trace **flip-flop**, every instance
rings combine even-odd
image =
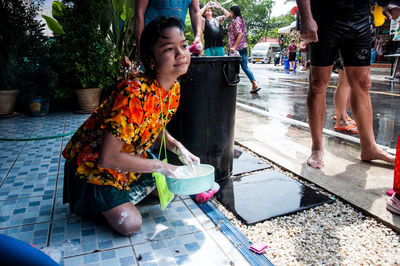
[[[334,129],[334,130],[338,131],[342,131],[348,133],[358,133],[358,130],[356,126],[352,124],[349,123],[348,126],[340,127],[335,126]]]
[[[257,93],[260,89],[261,91],[261,87],[259,87],[256,89],[249,92],[252,93]]]
[[[396,193],[394,193],[391,198],[388,199],[386,203],[386,209],[395,214],[400,215],[400,201],[396,196],[395,197]]]
[[[350,124],[356,125],[356,124],[355,120],[354,120],[348,116],[347,115],[346,122],[348,122]],[[332,119],[337,120],[337,116],[335,114],[332,118]]]

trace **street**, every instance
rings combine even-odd
[[[241,80],[238,86],[237,101],[272,113],[272,114],[293,119],[302,122],[307,122],[307,117],[306,102],[308,86],[308,71],[289,72],[288,70],[283,70],[282,66],[275,66],[272,64],[249,63],[249,66],[262,89],[256,94],[250,94],[251,84],[248,79],[241,70],[240,76]],[[377,143],[391,148],[395,148],[398,135],[400,131],[400,84],[376,80],[372,74],[372,85],[370,91],[373,109],[373,121],[374,133]],[[337,74],[332,74],[331,81],[327,89],[327,108],[324,126],[325,129],[333,130],[335,122],[332,118],[334,114],[333,96],[336,86],[336,80]],[[358,138],[358,134],[350,134]],[[351,117],[351,110],[349,114]]]

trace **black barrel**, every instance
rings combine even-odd
[[[221,181],[230,176],[232,172],[232,168],[234,144],[234,128],[237,88],[239,81],[239,68],[241,60],[241,56],[220,56],[218,57],[192,57],[190,66],[187,74],[180,78],[181,90],[181,99],[177,112],[167,127],[168,131],[178,140],[191,152],[200,157],[202,163],[211,164],[216,168],[215,176],[216,181]]]

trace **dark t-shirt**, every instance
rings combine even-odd
[[[323,19],[327,19],[335,17],[350,17],[348,16],[355,17],[369,15],[370,13],[370,0],[310,0],[311,8],[314,19],[319,20]]]
[[[220,25],[220,24],[217,18],[213,18],[211,21],[207,19],[205,19],[204,37],[205,45],[204,49],[206,49],[212,47],[220,47],[225,45],[223,45],[222,36],[222,31]]]

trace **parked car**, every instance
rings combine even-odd
[[[270,63],[274,62],[275,54],[276,52],[280,52],[280,47],[278,43],[260,42],[262,43],[257,43],[253,48],[251,52],[250,62],[253,63],[257,62],[266,63]]]

